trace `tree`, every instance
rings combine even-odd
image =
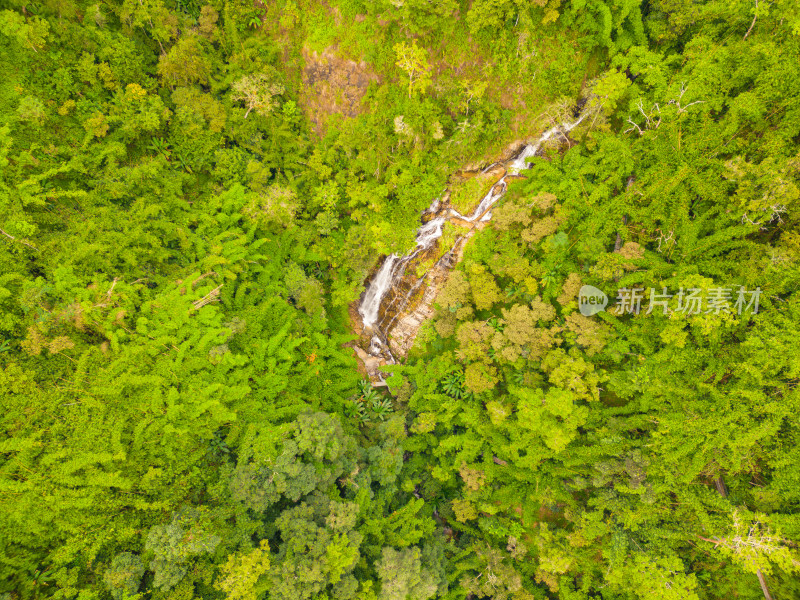
[[[195,35],[183,36],[172,46],[168,52],[160,57],[157,69],[159,75],[169,83],[171,87],[184,86],[195,83],[203,85],[207,84],[211,69],[211,63],[204,53],[201,39]]]
[[[109,568],[104,575],[104,581],[114,600],[124,600],[136,594],[141,584],[141,579],[145,572],[145,568],[139,556],[128,552],[123,552],[114,557]]]
[[[432,571],[422,566],[420,548],[412,547],[399,550],[386,546],[382,551],[382,556],[376,567],[377,572],[381,580],[380,600],[426,600],[434,596],[438,590],[438,583]]]
[[[488,86],[488,82],[479,80],[473,81],[466,80],[461,82],[462,88],[462,103],[465,113],[465,121],[469,116],[470,103],[474,102],[479,102],[483,96]]]
[[[278,432],[260,430],[254,427],[247,443],[242,449],[231,482],[231,489],[234,497],[253,510],[264,511],[283,497],[295,502],[316,490],[326,490],[341,476],[350,472],[355,468],[352,454],[355,447],[355,440],[345,434],[338,419],[323,412],[299,414],[296,422]]]
[[[167,524],[153,526],[148,533],[144,549],[153,555],[148,568],[156,574],[153,583],[156,588],[171,589],[187,574],[189,562],[192,558],[212,553],[221,541],[220,537],[207,531],[200,522],[201,512],[193,508],[174,513],[171,522]]]
[[[250,551],[230,555],[227,561],[222,567],[222,576],[214,585],[226,594],[227,600],[257,600],[260,594],[266,591],[266,581],[264,577],[270,568],[269,544],[263,540],[258,547]]]
[[[11,10],[4,10],[0,12],[0,34],[13,39],[20,45],[37,53],[41,49],[43,49],[48,37],[50,26],[48,21],[37,16],[32,16],[27,19],[21,15]]]
[[[319,494],[310,499],[310,504],[304,502],[283,512],[275,521],[283,539],[270,574],[270,594],[283,600],[299,599],[303,600],[314,597],[331,586],[337,596],[346,599],[352,597],[354,593],[350,575],[360,557],[359,547],[362,540],[362,535],[353,529],[356,521],[357,505],[341,506]]]
[[[396,65],[404,71],[408,80],[408,97],[410,98],[417,92],[424,92],[431,83],[431,68],[427,60],[427,50],[418,46],[416,40],[413,40],[411,45],[404,41],[394,45],[394,50],[397,60]]]
[[[245,118],[254,110],[259,114],[263,116],[269,115],[277,106],[277,101],[275,97],[283,94],[285,90],[283,85],[276,83],[266,74],[254,74],[245,76],[233,83],[231,87],[232,92],[231,97],[233,101],[242,101],[247,108]]]

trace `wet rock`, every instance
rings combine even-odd
[[[448,222],[457,227],[471,229],[474,225],[474,223],[466,219],[456,216],[451,216]]]
[[[481,173],[481,177],[490,180],[498,180],[506,174],[506,170],[503,164],[497,163]]]
[[[526,179],[526,177],[522,175],[518,174],[510,174],[506,176],[506,182],[510,184],[511,182]]]
[[[516,140],[509,145],[501,154],[499,158],[501,162],[509,161],[513,159],[520,154],[527,144],[526,140]]]
[[[354,350],[357,356],[361,361],[368,376],[374,386],[386,385],[383,382],[380,367],[385,366],[388,362],[382,357],[371,355],[361,348],[355,345]]]
[[[427,285],[413,310],[400,316],[392,330],[392,336],[390,340],[390,347],[395,356],[405,356],[410,349],[423,322],[432,317],[435,311],[433,307],[436,297],[446,282],[452,267],[461,260],[466,243],[474,234],[475,229],[472,229],[455,243],[453,247],[438,261],[430,271],[426,279]]]

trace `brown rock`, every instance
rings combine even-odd
[[[520,154],[527,144],[524,140],[516,140],[509,145],[500,155],[499,160],[503,162],[509,161],[515,158]]]
[[[502,163],[496,163],[480,175],[482,178],[498,180],[506,174],[506,170]]]
[[[379,367],[384,365],[385,361],[381,358],[375,357],[370,357],[363,361],[367,370],[371,374],[377,371]]]
[[[358,358],[364,363],[370,358],[370,356],[366,351],[361,348],[355,345],[354,350]]]
[[[509,184],[514,181],[522,180],[526,179],[526,177],[522,175],[518,174],[511,174],[506,176],[506,182]]]
[[[422,323],[433,315],[434,311],[433,305],[436,297],[446,282],[450,269],[462,258],[464,246],[474,233],[474,229],[466,233],[462,239],[448,253],[449,260],[440,260],[431,268],[426,279],[427,284],[419,301],[413,310],[400,316],[392,330],[390,341],[391,350],[396,357],[406,356],[412,345]]]
[[[469,163],[463,167],[458,173],[471,174],[478,174],[487,164],[486,160],[481,160],[473,163]]]
[[[476,223],[454,216],[453,216],[448,219],[449,223],[457,227],[471,229]]]

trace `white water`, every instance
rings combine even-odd
[[[391,254],[384,262],[381,268],[371,282],[368,288],[359,308],[359,312],[362,317],[362,321],[365,329],[371,328],[377,320],[381,301],[390,287],[393,281],[392,274],[393,269],[399,257],[395,254]]]
[[[475,221],[479,217],[481,217],[480,221],[485,222],[491,220],[491,212],[487,212],[491,206],[504,195],[507,186],[506,183],[506,176],[503,176],[499,181],[495,183],[481,201],[478,206],[469,217],[464,217],[465,220],[471,222]],[[503,188],[499,192],[495,192],[495,188],[499,185]]]
[[[443,226],[446,221],[446,217],[438,217],[421,226],[416,237],[417,247],[416,252],[423,249],[428,249],[433,243],[437,239],[443,234]]]
[[[420,227],[416,237],[417,246],[411,253],[402,257],[392,254],[387,258],[379,271],[370,283],[366,293],[359,307],[359,311],[365,330],[373,327],[378,320],[380,304],[394,281],[395,272],[402,272],[405,264],[416,256],[421,251],[426,250],[443,234],[443,227],[446,221],[446,217],[437,217]],[[438,206],[438,199],[433,203]],[[375,345],[375,338],[372,343]]]
[[[416,237],[417,246],[412,252],[402,257],[395,254],[389,255],[370,283],[358,309],[361,316],[365,332],[373,330],[378,320],[381,303],[396,279],[402,279],[405,271],[405,265],[422,251],[427,250],[443,234],[443,227],[448,218],[440,215],[419,227]],[[535,156],[543,144],[557,135],[565,135],[580,123],[588,113],[584,112],[574,123],[556,126],[547,131],[533,144],[527,145],[519,155],[508,165],[507,174],[516,174],[528,167],[527,158]],[[488,222],[491,218],[490,208],[504,195],[507,188],[506,176],[503,176],[487,193],[470,216],[466,217],[451,208],[449,213],[468,222],[473,222],[480,217],[480,222]],[[369,350],[370,354],[377,355],[385,347],[379,336],[373,334]],[[440,201],[435,199],[426,213],[435,213],[439,209]],[[491,164],[484,172],[495,166]],[[501,188],[495,194],[498,184]]]
[[[582,114],[574,123],[556,126],[547,131],[538,139],[536,143],[527,145],[519,155],[508,165],[507,174],[517,174],[528,167],[527,158],[534,156],[538,153],[543,144],[559,134],[565,135],[580,123],[586,115]],[[491,220],[491,213],[488,209],[504,195],[507,188],[506,176],[503,176],[489,191],[469,217],[458,216],[470,222],[482,215],[479,222],[487,222]],[[502,190],[495,194],[495,189],[497,185],[502,185]],[[483,170],[488,171],[494,164]]]
[[[566,134],[583,121],[588,112],[583,112],[577,120],[570,124],[563,124],[554,127],[544,133],[534,145],[527,145],[517,158],[512,162],[508,169],[509,173],[515,174],[528,167],[526,159],[535,155],[539,150],[542,144],[548,141],[558,134]]]

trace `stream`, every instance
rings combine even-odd
[[[420,325],[433,314],[432,304],[439,289],[446,279],[448,271],[457,264],[464,246],[478,226],[491,220],[493,205],[504,196],[507,186],[507,178],[527,168],[527,159],[536,156],[543,144],[559,136],[566,138],[566,134],[583,121],[589,112],[583,111],[573,123],[562,123],[543,133],[534,143],[526,145],[519,154],[505,163],[494,163],[481,172],[482,177],[499,168],[503,173],[468,216],[462,215],[448,204],[449,192],[434,200],[430,207],[421,214],[423,223],[417,231],[415,248],[406,255],[391,254],[385,257],[381,265],[370,280],[358,306],[364,338],[369,340],[366,352],[358,352],[362,359],[367,355],[374,360],[364,361],[373,365],[393,364],[409,350]],[[452,246],[421,276],[416,275],[416,266],[439,253],[438,242],[447,224],[457,220],[461,225],[472,224],[464,235],[458,236]],[[383,382],[383,377],[379,370],[373,369],[370,376],[373,381]]]

